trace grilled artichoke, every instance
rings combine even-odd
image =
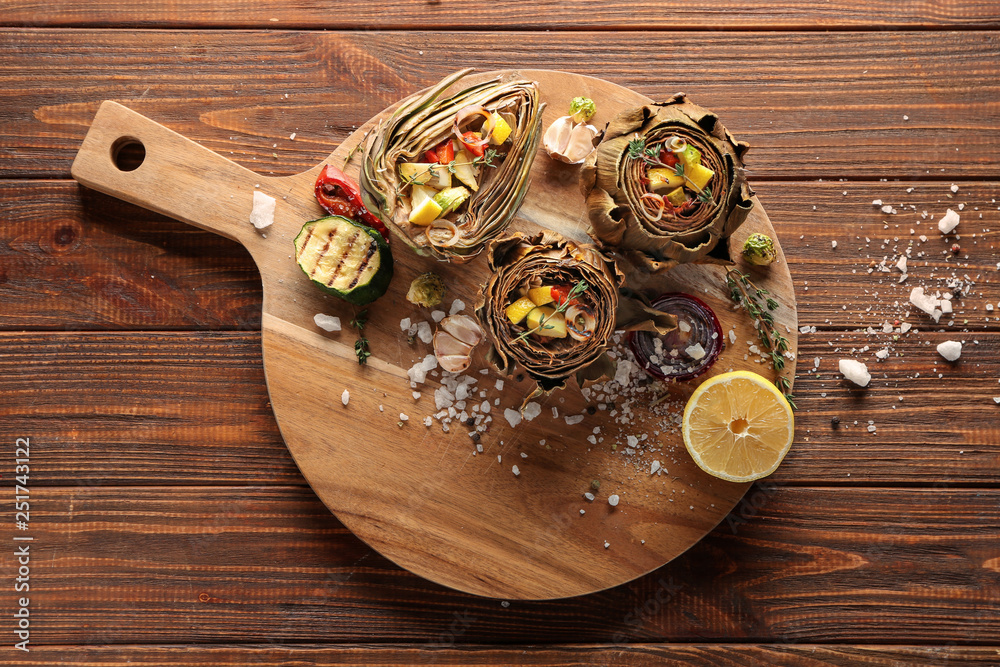
[[[476,313],[492,346],[485,358],[501,372],[510,375],[518,364],[538,386],[530,398],[565,386],[568,378],[575,375],[580,386],[609,374],[614,375],[615,366],[605,353],[614,331],[642,329],[664,333],[676,327],[676,317],[651,308],[635,298],[619,296],[624,277],[613,262],[591,245],[578,245],[551,231],[543,231],[531,237],[517,233],[493,242],[487,255],[492,278],[482,287],[476,306]],[[517,310],[518,303],[531,300],[542,317]]]
[[[429,254],[443,261],[465,262],[479,254],[488,242],[502,233],[515,216],[529,187],[529,174],[539,141],[544,104],[540,104],[535,83],[524,80],[491,80],[442,97],[451,86],[473,70],[467,69],[451,75],[427,91],[407,98],[367,141],[360,180],[364,202],[398,236],[420,254]],[[454,207],[444,206],[434,196],[434,188],[450,191],[465,190],[462,201]],[[463,132],[478,123],[477,113],[487,117],[478,132]],[[453,176],[467,187],[449,188]],[[408,171],[402,175],[400,165],[408,163]],[[444,147],[447,158],[434,149]]]
[[[644,271],[658,274],[684,262],[730,262],[727,244],[718,242],[728,238],[746,219],[752,207],[752,192],[745,179],[742,158],[749,145],[734,139],[713,113],[692,103],[681,93],[661,104],[652,104],[623,112],[611,122],[598,149],[584,164],[582,179],[591,225],[590,234],[604,249],[619,254]]]

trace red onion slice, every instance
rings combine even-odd
[[[495,125],[495,121],[492,113],[480,105],[470,105],[463,108],[457,112],[455,121],[453,125],[453,132],[460,142],[471,147],[482,147],[488,144]],[[462,128],[469,120],[479,114],[485,118],[484,124],[480,130],[481,136],[480,140],[471,140],[463,136]]]
[[[724,347],[722,327],[711,308],[698,298],[682,293],[668,293],[661,296],[651,304],[656,309],[676,315],[678,319],[678,328],[662,336],[646,331],[630,332],[627,339],[630,348],[638,362],[648,374],[661,380],[683,381],[695,378],[707,371],[714,363]],[[688,352],[689,348],[696,348],[697,344],[701,346],[702,355],[696,358]]]
[[[458,243],[461,237],[460,233],[456,225],[452,222],[446,219],[438,219],[432,223],[426,233],[427,238],[429,243],[438,247],[450,247]],[[443,229],[448,231],[452,234],[446,241],[437,243],[431,233],[435,229]]]

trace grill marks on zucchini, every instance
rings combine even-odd
[[[298,264],[310,279],[325,290],[351,302],[361,305],[368,303],[382,295],[386,290],[392,275],[392,258],[388,246],[378,233],[359,223],[337,215],[306,223],[295,240],[296,256]]]

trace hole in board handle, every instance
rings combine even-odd
[[[113,162],[118,169],[122,171],[132,171],[138,168],[143,162],[146,154],[144,146],[141,141],[133,137],[121,137],[114,142],[111,148],[111,157]]]

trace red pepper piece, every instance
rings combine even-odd
[[[660,161],[669,166],[674,166],[680,161],[677,157],[672,151],[666,150],[662,150],[659,157]]]
[[[314,190],[318,202],[322,208],[332,215],[339,215],[350,218],[376,229],[384,238],[388,241],[388,231],[382,221],[365,207],[357,185],[339,169],[330,165],[325,165],[317,179]]]
[[[562,305],[566,303],[572,289],[573,288],[567,285],[562,285],[558,286],[551,287],[551,295],[557,304]]]
[[[476,157],[481,157],[485,154],[486,144],[475,145],[481,141],[481,137],[476,135],[478,134],[470,131],[464,133],[462,142],[466,150]]]
[[[439,145],[435,150],[438,157],[438,163],[444,165],[451,163],[454,159],[454,148],[451,139],[447,139]]]
[[[438,155],[435,149],[430,149],[424,152],[424,161],[428,163],[438,163],[439,159]]]

